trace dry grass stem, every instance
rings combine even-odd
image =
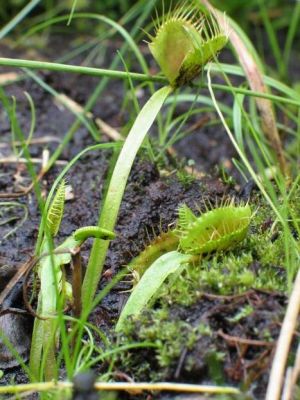
[[[0,164],[7,164],[24,163],[28,163],[28,160],[25,158],[15,156],[11,155],[13,156],[4,157],[0,158]],[[31,162],[34,164],[43,164],[44,162],[43,158],[31,158],[30,161]],[[56,163],[56,165],[60,165],[64,166],[64,165],[68,164],[68,162],[64,160],[57,160]]]
[[[289,173],[285,158],[281,141],[277,127],[272,103],[267,99],[256,97],[256,103],[260,113],[262,122],[262,129],[277,157],[280,168],[284,175],[289,179]],[[229,40],[236,51],[241,65],[244,70],[246,76],[250,87],[253,91],[264,93],[268,93],[268,89],[264,83],[262,74],[257,64],[239,35],[231,25],[230,27]],[[224,29],[224,21],[223,14],[212,6],[208,0],[200,0],[216,17],[220,26]],[[228,24],[230,25],[230,20],[228,20]]]
[[[289,302],[283,322],[281,330],[277,344],[270,375],[266,396],[266,400],[279,400],[281,393],[284,376],[284,373],[291,343],[295,330],[300,309],[300,271],[299,269],[295,280],[293,290],[291,294]]]
[[[84,115],[87,117],[94,120],[99,129],[110,139],[115,140],[113,141],[123,140],[123,138],[119,132],[115,129],[99,118],[98,117],[94,119],[94,115],[90,112],[88,112]],[[82,106],[64,94],[59,94],[59,95],[55,97],[56,101],[65,106],[71,110],[75,113],[82,114],[84,114],[84,109]]]
[[[143,382],[139,383],[121,382],[96,382],[94,386],[95,389],[101,391],[126,391],[132,393],[140,393],[144,391],[169,391],[181,393],[195,393],[218,394],[241,394],[240,390],[236,388],[227,386],[227,387],[207,385],[198,385],[179,383],[163,382],[153,383]],[[34,392],[43,392],[51,390],[71,390],[74,385],[70,382],[61,382],[48,381],[50,382],[22,384],[18,385],[4,386],[0,387],[0,393],[11,393]]]
[[[0,85],[4,85],[10,83],[12,83],[19,80],[20,79],[20,75],[17,73],[13,72],[10,72],[6,73],[0,74]]]
[[[40,144],[47,144],[50,142],[55,142],[60,143],[61,141],[61,139],[55,136],[47,135],[49,136],[44,136],[39,138],[35,138],[31,139],[29,145]],[[13,145],[15,146],[19,146],[23,144],[19,141],[13,141],[11,142],[4,142],[0,143],[0,148],[9,148]]]

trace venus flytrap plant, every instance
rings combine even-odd
[[[161,109],[166,98],[172,90],[171,86],[166,86],[155,92],[141,110],[128,135],[115,166],[104,202],[100,216],[98,226],[112,231],[115,225],[121,202],[130,171],[137,153],[142,144],[157,115]],[[88,308],[90,307],[100,279],[105,258],[109,243],[104,241],[96,240],[93,245],[92,251],[83,284],[82,293],[83,308]]]
[[[32,374],[37,380],[40,376],[41,366],[45,365],[44,374],[47,379],[52,379],[55,375],[55,344],[57,332],[56,326],[57,313],[62,313],[62,304],[60,291],[62,278],[61,266],[70,262],[71,257],[70,252],[78,246],[88,237],[95,237],[95,239],[82,289],[82,302],[84,311],[91,310],[95,293],[100,279],[108,245],[108,239],[113,239],[113,231],[129,174],[136,155],[169,94],[178,86],[190,83],[204,67],[206,63],[216,55],[227,42],[227,33],[221,31],[213,17],[202,17],[196,6],[189,6],[185,3],[173,12],[166,13],[155,35],[151,37],[150,49],[166,77],[116,71],[35,61],[0,58],[0,64],[4,65],[61,71],[77,73],[85,73],[96,76],[126,79],[130,77],[137,80],[161,83],[169,82],[169,85],[156,91],[141,110],[126,139],[117,161],[103,205],[97,229],[85,229],[70,237],[62,244],[55,249],[52,243],[61,221],[64,203],[63,186],[53,201],[48,213],[47,223],[42,228],[43,233],[39,238],[38,254],[47,253],[51,254],[41,261],[39,269],[39,275],[41,283],[41,291],[39,295],[37,313],[47,320],[35,319],[30,360],[30,366]],[[167,51],[167,62],[162,58]],[[57,251],[66,252],[58,255]]]
[[[252,215],[250,206],[241,204],[236,205],[233,200],[213,209],[209,210],[198,217],[186,205],[182,205],[178,211],[178,220],[177,227],[161,236],[159,241],[154,241],[128,266],[134,277],[142,276],[134,288],[124,308],[121,313],[116,326],[116,331],[121,332],[128,317],[130,316],[136,317],[155,295],[158,291],[164,282],[171,274],[180,273],[182,269],[190,264],[199,262],[202,256],[217,251],[226,250],[233,247],[244,239],[247,233]],[[162,255],[163,243],[165,241],[165,249],[169,246],[171,250]]]
[[[190,254],[199,254],[210,253],[216,250],[224,250],[243,240],[247,232],[251,216],[251,210],[249,205],[243,205],[235,206],[233,200],[229,205],[225,205],[207,212],[197,218],[187,206],[182,206],[179,210],[179,219],[177,232],[179,236],[179,245],[182,252]]]
[[[202,16],[198,8],[191,3],[183,3],[181,6],[163,16],[162,23],[156,26],[156,34],[150,37],[149,48],[169,82],[169,86],[164,87],[155,92],[142,109],[135,121],[127,137],[114,169],[98,223],[99,227],[110,230],[114,228],[128,177],[137,153],[169,94],[177,87],[191,82],[200,72],[208,61],[215,57],[218,52],[224,47],[227,41],[227,32],[221,30],[213,16],[207,17]],[[83,307],[88,308],[91,304],[99,282],[109,242],[95,240],[93,247],[82,289]]]
[[[138,316],[145,306],[160,288],[164,282],[170,275],[175,273],[190,262],[191,256],[183,254],[177,251],[172,251],[163,255],[153,262],[149,268],[146,271],[141,279],[133,290],[126,304],[121,313],[116,326],[116,331],[119,332],[123,329],[128,317],[131,316]]]
[[[214,58],[221,49],[226,45],[228,38],[228,34],[227,29],[221,30],[217,22],[212,14],[208,17],[201,15],[198,8],[192,4],[183,3],[173,12],[169,11],[167,15],[163,16],[162,23],[155,26],[156,30],[154,36],[148,35],[151,40],[149,44],[150,51],[159,65],[162,71],[169,81],[171,86],[176,87],[189,83],[198,75],[208,61]],[[224,22],[226,20],[224,15]]]
[[[51,255],[42,259],[37,270],[40,282],[40,290],[38,298],[37,313],[47,319],[35,319],[34,327],[33,331],[30,361],[30,368],[34,376],[38,377],[38,369],[42,361],[42,357],[46,357],[46,362],[45,375],[47,379],[52,379],[54,376],[55,356],[55,320],[51,317],[56,314],[59,288],[61,284],[62,274],[59,263],[55,263],[54,257]],[[41,253],[51,253],[52,247],[52,239],[58,232],[63,215],[65,199],[65,181],[63,180],[58,188],[47,214],[46,230],[49,235],[45,235],[41,247]]]
[[[52,239],[57,235],[62,219],[64,211],[66,180],[62,180],[51,203],[46,216],[46,232],[43,239],[40,250],[40,255],[45,254],[50,254],[41,258],[37,271],[40,282],[40,290],[38,298],[37,312],[38,316],[35,320],[32,338],[32,342],[30,356],[30,370],[32,375],[37,379],[40,374],[42,364],[44,364],[44,375],[47,380],[55,378],[56,359],[55,355],[56,349],[56,344],[59,339],[57,327],[57,314],[60,310],[59,302],[64,303],[64,297],[71,297],[72,292],[71,285],[67,282],[63,282],[62,266],[71,262],[71,253],[80,248],[84,241],[91,237],[111,240],[115,238],[115,233],[93,226],[89,226],[78,229],[59,246],[53,250]]]

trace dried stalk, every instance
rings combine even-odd
[[[299,268],[294,284],[293,291],[292,291],[281,330],[277,343],[276,350],[272,365],[268,386],[265,400],[279,400],[281,392],[285,368],[291,343],[297,322],[300,309],[300,270]]]
[[[99,118],[94,118],[93,114],[90,112],[88,112],[84,115],[89,118],[94,119],[94,121],[99,128],[108,138],[113,140],[115,141],[122,140],[124,139],[118,131]],[[55,97],[56,101],[67,107],[72,111],[79,114],[84,114],[84,108],[79,104],[69,97],[64,94],[60,94]]]
[[[81,260],[80,247],[76,247],[71,253],[72,263],[72,281],[73,303],[73,314],[75,318],[80,318],[81,313],[82,309],[81,298],[82,273],[82,267]]]
[[[144,391],[167,391],[187,393],[196,393],[219,394],[241,394],[239,389],[232,387],[228,387],[204,385],[199,385],[165,382],[152,383],[144,382],[140,383],[118,382],[96,382],[94,386],[94,390],[107,391],[125,391],[135,393],[140,393]],[[48,381],[50,382],[24,384],[14,385],[0,386],[0,393],[9,393],[36,392],[43,392],[51,390],[71,390],[74,385],[70,382],[66,382],[58,381],[60,382]]]
[[[276,124],[274,110],[272,104],[268,99],[256,97],[256,103],[261,116],[263,131],[270,145],[275,152],[281,171],[289,179],[289,171],[286,162],[281,141]],[[227,23],[230,25],[229,39],[232,45],[235,49],[241,65],[247,78],[250,88],[254,91],[264,93],[268,93],[268,89],[264,83],[262,74],[257,64],[239,35],[231,24],[229,18]],[[222,13],[213,7],[208,0],[198,0],[206,6],[209,11],[213,12],[221,28],[228,29]]]
[[[0,85],[4,85],[16,82],[16,81],[20,80],[20,75],[14,72],[10,72],[6,73],[0,74]]]

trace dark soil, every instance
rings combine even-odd
[[[200,294],[198,302],[191,307],[185,307],[174,304],[170,307],[168,321],[165,326],[161,321],[161,330],[168,329],[168,324],[173,322],[179,326],[184,323],[179,331],[182,336],[180,355],[164,369],[160,365],[158,355],[164,353],[151,349],[135,349],[130,352],[127,360],[128,368],[122,371],[133,376],[138,375],[141,380],[145,379],[149,376],[159,376],[160,380],[194,383],[210,383],[213,375],[214,383],[234,385],[243,383],[241,388],[250,398],[260,399],[264,398],[275,342],[270,342],[269,339],[278,337],[285,310],[286,297],[280,294],[251,290],[244,294],[235,296],[216,296],[209,294]],[[134,342],[142,339],[146,340],[145,329],[155,326],[158,322],[153,319],[153,314],[144,313],[142,320],[144,336],[140,332],[142,327],[139,322],[135,323],[132,335],[128,337]],[[199,335],[191,347],[188,343],[191,326],[196,328],[200,325],[208,329],[209,333]],[[255,312],[236,321],[234,317],[246,306],[251,306]],[[171,339],[163,336],[162,343],[167,348],[172,345]],[[174,338],[173,346],[181,341]],[[154,340],[155,329],[151,329]],[[140,365],[144,365],[143,373]]]
[[[208,175],[200,181],[195,180],[187,185],[173,173],[161,178],[158,168],[141,155],[134,165],[122,204],[116,228],[119,237],[111,243],[105,266],[106,272],[101,284],[105,285],[113,275],[129,262],[132,257],[139,253],[154,235],[167,228],[176,219],[178,204],[185,203],[194,208],[201,206],[208,198],[212,204],[227,195],[238,196],[231,186],[226,186],[215,173],[215,167],[221,162],[230,160],[234,153],[229,142],[219,127],[202,127],[176,146],[180,155],[194,159]],[[224,373],[225,381],[237,385],[244,381],[248,384],[247,389],[254,390],[258,400],[266,385],[271,354],[274,347],[244,344],[221,334],[239,338],[249,338],[263,341],[263,330],[268,330],[272,338],[276,338],[280,328],[280,321],[284,312],[285,299],[282,295],[253,292],[232,300],[204,296],[191,308],[172,306],[171,319],[181,321],[188,321],[193,325],[203,320],[208,321],[214,336],[197,341],[194,348],[186,353],[184,348],[182,357],[165,373],[164,378],[184,382],[204,383],[209,380],[204,359],[204,351],[212,345],[219,351],[225,353]],[[110,151],[98,151],[87,155],[72,168],[67,178],[75,197],[66,203],[66,210],[57,240],[58,244],[78,227],[96,224],[102,190],[109,165]],[[30,108],[23,91],[29,92],[35,102],[37,122],[34,137],[52,136],[55,140],[30,147],[32,157],[41,157],[44,147],[52,153],[74,120],[71,113],[55,103],[52,97],[30,79],[6,87],[7,96],[16,96],[18,121],[24,132],[28,132],[30,124]],[[1,239],[22,217],[24,210],[18,206],[12,211],[16,220],[0,226],[0,272],[2,289],[12,273],[25,263],[33,253],[40,220],[40,215],[34,193],[15,200],[28,208],[28,218],[14,234],[5,239]],[[61,93],[65,93],[80,104],[84,104],[98,80],[84,76],[50,73],[38,73],[48,84]],[[126,121],[126,113],[121,111],[123,85],[116,81],[111,83],[94,108],[94,115],[117,127]],[[119,290],[124,287],[120,284],[104,300],[91,315],[91,321],[108,332],[113,325],[127,296]],[[23,163],[16,164],[7,163],[1,165],[0,182],[0,193],[19,191],[31,183]],[[21,330],[11,321],[6,333],[13,327],[16,336],[13,340],[16,348],[26,357],[29,345],[31,317],[8,317],[17,320]],[[68,160],[94,141],[85,128],[81,127],[70,144],[61,155],[60,161]],[[249,303],[255,307],[255,314],[237,324],[227,322],[240,308]],[[5,385],[13,379],[16,383],[26,382],[26,378],[19,367],[6,370],[0,384]],[[2,109],[0,109],[0,131],[2,143],[9,143],[11,134],[9,123]],[[62,167],[57,164],[44,178],[40,185],[45,196]],[[136,352],[132,356],[138,366],[140,360],[147,358],[152,369],[158,368],[154,353],[149,350]],[[7,353],[2,345],[0,349],[0,368],[12,367],[11,361],[6,361]],[[10,155],[12,149],[8,146],[0,148],[1,157]],[[88,258],[90,242],[82,253],[85,265]],[[10,56],[12,51],[8,48],[1,48],[2,56]],[[9,306],[24,307],[19,297]],[[130,376],[134,374],[134,366],[132,371],[123,371]],[[187,360],[193,360],[194,365],[188,367]],[[17,55],[26,58],[26,51]]]

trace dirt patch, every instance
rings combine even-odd
[[[157,360],[157,354],[151,350],[129,354],[131,370],[125,370],[126,363],[120,366],[128,375],[147,380],[151,379],[152,372],[160,374],[160,378],[197,383],[211,381],[212,377],[206,370],[215,369],[215,381],[224,381],[236,384],[246,382],[248,391],[253,391],[258,399],[265,388],[273,346],[236,342],[232,337],[247,338],[255,341],[266,342],[276,338],[280,328],[280,320],[284,312],[285,298],[278,294],[253,291],[235,299],[201,297],[194,305],[186,308],[173,304],[169,311],[169,324],[183,329],[180,335],[188,335],[194,344],[186,350],[184,345],[166,368],[161,368]],[[193,209],[203,208],[204,202],[209,200],[212,206],[225,196],[237,196],[231,186],[227,186],[216,176],[208,176],[200,180],[187,181],[168,171],[164,175],[142,155],[133,167],[122,203],[116,228],[118,238],[111,243],[105,265],[106,276],[102,280],[100,287],[104,286],[114,274],[126,265],[130,259],[139,253],[152,238],[175,221],[179,204],[185,203]],[[97,222],[99,203],[111,155],[111,151],[97,151],[86,155],[71,170],[67,177],[68,183],[72,188],[75,197],[66,203],[64,219],[57,240],[58,244],[80,226],[93,225]],[[37,144],[30,147],[32,157],[41,158],[43,149],[47,148],[52,153],[74,120],[74,116],[60,105],[38,85],[28,79],[17,84],[11,85],[6,90],[8,96],[15,96],[17,100],[17,117],[23,132],[28,132],[30,125],[30,108],[23,91],[29,91],[35,104],[37,120],[34,138],[53,137],[47,143]],[[31,192],[28,196],[16,200],[28,210],[28,217],[21,227],[5,239],[1,239],[16,226],[24,214],[24,208],[16,207],[12,211],[14,219],[0,226],[1,251],[0,256],[0,270],[14,271],[33,254],[40,220],[40,213],[34,196]],[[202,125],[199,129],[179,143],[176,148],[180,154],[193,159],[207,172],[212,172],[220,160],[231,170],[228,160],[234,155],[231,145],[221,129],[211,126]],[[98,80],[84,76],[50,73],[38,74],[48,84],[61,93],[65,93],[80,104],[84,104]],[[99,99],[92,112],[114,126],[120,126],[127,120],[126,112],[120,111],[124,88],[120,82],[113,82]],[[109,333],[128,295],[120,292],[129,286],[119,284],[92,313],[90,320],[97,326]],[[0,192],[18,191],[31,182],[23,164],[5,163],[0,172]],[[60,157],[61,162],[69,160],[94,141],[85,128],[81,127]],[[10,141],[11,135],[9,124],[1,108],[0,113],[1,124],[0,133],[6,145],[0,149],[2,157],[11,155]],[[6,371],[0,382],[2,386],[12,380],[16,383],[26,382],[27,378],[18,367]],[[58,163],[44,178],[41,184],[42,193],[47,194],[62,166]],[[254,308],[253,314],[234,322],[229,320],[249,304]],[[149,369],[141,373],[137,369],[143,359],[149,359]],[[194,330],[200,326],[204,329],[205,325],[209,328],[210,334],[198,333],[193,337]],[[91,243],[87,243],[82,254],[86,265]],[[22,307],[22,301],[19,297],[12,302],[11,306]],[[27,358],[29,341],[23,345],[22,353]],[[9,367],[8,362],[3,356],[2,368]],[[148,324],[156,322],[153,315],[148,319]],[[137,330],[135,339],[140,339],[140,325]],[[224,365],[224,371],[220,371],[221,360]],[[10,51],[6,49],[3,54],[10,56]],[[3,273],[4,282],[10,275]],[[269,338],[264,337],[264,332],[269,332]],[[191,124],[199,122],[196,118]],[[29,327],[32,321],[27,321]]]
[[[158,344],[157,349],[134,349],[121,358],[120,370],[138,381],[151,378],[160,381],[173,381],[203,384],[213,382],[222,385],[238,385],[243,382],[242,390],[256,399],[263,399],[275,345],[281,326],[281,321],[285,311],[286,297],[280,294],[251,290],[244,294],[236,296],[216,296],[209,294],[201,294],[198,301],[194,305],[187,308],[174,304],[169,307],[167,318],[162,318],[162,308],[167,309],[162,304],[155,310],[144,313],[139,320],[127,331],[130,343],[149,340]],[[250,311],[246,314],[247,307]],[[165,302],[161,298],[160,303]]]

